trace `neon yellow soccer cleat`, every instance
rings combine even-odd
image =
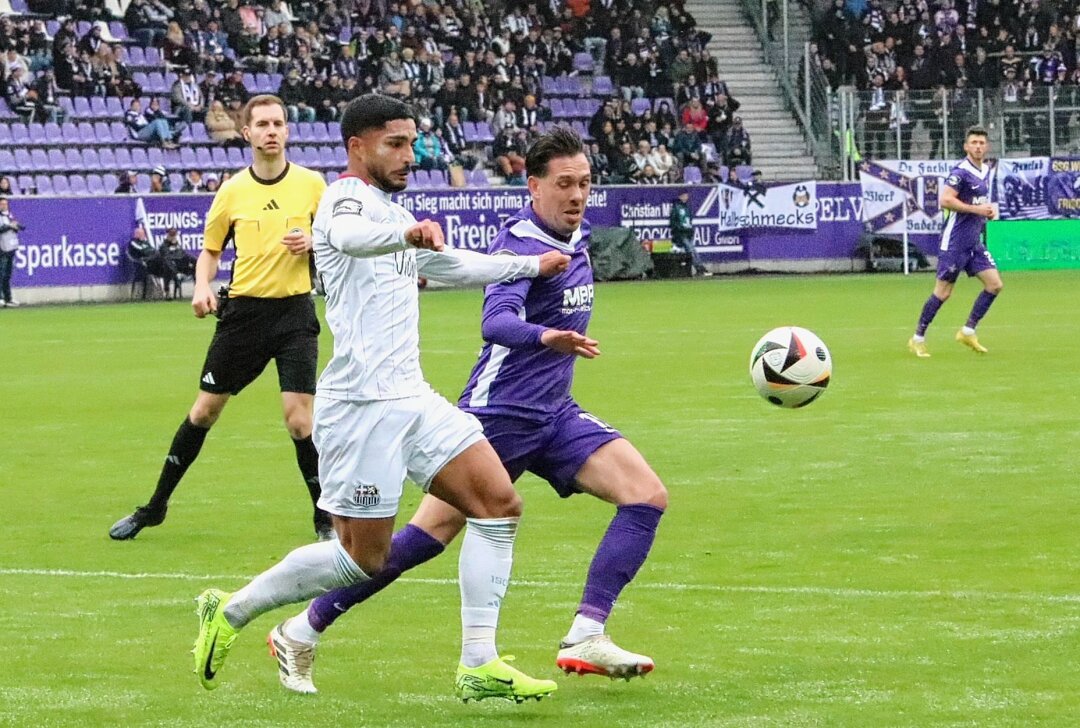
[[[955,337],[956,341],[978,353],[988,353],[988,349],[980,344],[976,334],[965,335],[962,330],[958,330]]]
[[[540,700],[558,690],[555,681],[535,679],[524,674],[506,663],[513,660],[513,656],[507,656],[502,658],[498,658],[473,669],[459,664],[455,685],[455,695],[464,702],[489,698],[500,698],[521,703],[528,699]]]
[[[919,342],[913,338],[909,339],[907,346],[910,352],[914,353],[919,358],[928,358],[931,356],[927,348],[925,341]]]
[[[239,633],[225,620],[224,607],[232,595],[216,589],[208,589],[196,598],[196,614],[199,618],[199,632],[193,650],[195,666],[194,670],[204,688],[212,691],[218,687],[217,675]]]

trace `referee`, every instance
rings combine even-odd
[[[171,494],[200,451],[207,434],[230,399],[260,375],[271,359],[275,361],[281,393],[285,424],[294,443],[298,464],[314,506],[319,497],[318,458],[311,436],[320,325],[310,293],[311,224],[326,184],[319,173],[288,162],[284,151],[288,136],[287,111],[281,99],[270,94],[251,97],[244,110],[243,135],[253,149],[253,164],[220,186],[205,221],[204,244],[197,263],[192,307],[197,318],[218,312],[220,317],[202,369],[198,397],[174,437],[150,502],[111,526],[110,537],[116,540],[132,539],[144,528],[163,523]],[[220,302],[212,289],[223,249],[231,242],[236,251],[228,297]],[[319,539],[334,537],[329,514],[314,507],[314,528]]]

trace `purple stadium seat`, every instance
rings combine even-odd
[[[333,141],[329,134],[326,124],[321,122],[316,122],[312,124],[314,142],[325,143]]]
[[[85,97],[78,96],[73,98],[73,110],[74,116],[82,118],[90,118],[92,114],[89,100]]]
[[[339,176],[339,172],[335,170],[331,170],[324,173],[324,178],[328,184],[330,184],[337,180]]]
[[[141,194],[146,194],[150,192],[150,179],[148,174],[138,174],[136,178],[136,191]]]
[[[30,169],[37,172],[46,171],[49,169],[49,159],[46,151],[42,149],[32,149],[30,152]]]
[[[58,145],[63,144],[63,134],[59,124],[53,122],[49,122],[44,125],[45,139],[46,143],[53,145]]]
[[[29,133],[26,125],[21,123],[12,123],[10,129],[13,143],[17,145],[26,145],[30,143]]]
[[[46,139],[44,125],[35,123],[28,125],[29,142],[32,144],[39,145],[46,143]]]
[[[580,52],[573,55],[573,65],[574,69],[582,72],[591,73],[593,72],[595,64],[591,54],[586,52]]]
[[[477,123],[478,140],[482,143],[493,143],[495,139],[489,124],[485,123]]]
[[[180,150],[181,169],[188,169],[197,168],[199,165],[194,149],[190,147],[182,147]]]
[[[86,122],[81,122],[78,124],[79,134],[79,141],[83,144],[94,144],[98,141],[93,124]]]
[[[314,137],[313,124],[309,122],[300,122],[297,126],[297,131],[298,135],[295,141],[307,142],[312,141]]]
[[[171,189],[174,192],[180,192],[184,184],[184,179],[183,175],[177,172],[175,172],[168,175]]]
[[[565,75],[561,75],[555,78],[556,89],[556,93],[564,96],[573,94],[573,89],[569,77]]]
[[[135,170],[148,170],[150,166],[147,152],[145,147],[133,147],[131,151],[132,165]]]
[[[254,74],[250,73],[244,73],[242,78],[244,86],[249,90],[257,88],[256,79]]]
[[[118,179],[116,175],[110,174],[104,174],[102,177],[102,184],[105,189],[107,194],[112,194],[118,185]]]
[[[566,82],[566,87],[570,95],[578,97],[588,95],[588,90],[581,76],[568,76]]]
[[[298,124],[295,122],[289,122],[287,126],[289,131],[289,138],[294,142],[300,141],[299,130]]]
[[[12,171],[16,170],[16,164],[13,152],[7,149],[2,149],[0,152],[0,170],[7,171]]]
[[[702,174],[700,168],[689,164],[683,171],[683,181],[687,184],[699,184],[702,180]]]
[[[193,122],[190,128],[190,135],[192,140],[196,143],[207,143],[211,142],[205,127],[205,124],[200,122]]]
[[[95,174],[87,175],[86,181],[87,185],[87,193],[90,195],[98,196],[111,193],[113,190],[106,190],[100,175]]]
[[[81,175],[76,174],[69,177],[69,182],[72,195],[78,195],[85,196],[88,192],[88,186],[85,178]]]
[[[71,98],[67,96],[61,96],[59,99],[59,103],[61,108],[64,113],[65,118],[70,119],[75,116],[74,109],[74,105]]]
[[[271,91],[269,92],[276,94],[281,85],[283,79],[283,75],[279,73],[269,73]]]
[[[57,20],[47,20],[46,23],[46,30],[47,34],[50,38],[54,36],[60,28],[60,22]]]
[[[154,94],[167,93],[167,88],[164,76],[158,72],[152,72],[147,75],[146,83],[143,87],[144,92]]]
[[[90,98],[91,115],[96,118],[107,117],[110,115],[106,105],[105,98],[94,96]]]
[[[62,139],[64,144],[77,144],[81,142],[78,127],[74,122],[65,122],[61,127]]]
[[[329,142],[336,143],[341,140],[341,126],[339,122],[328,122],[327,126]]]
[[[749,165],[738,165],[735,169],[739,181],[748,182],[752,181],[753,171],[753,167]]]
[[[213,167],[213,161],[209,149],[205,147],[198,147],[196,150],[196,168],[202,170],[208,169]]]
[[[6,123],[0,123],[0,145],[11,145],[13,142],[10,129]]]
[[[146,89],[149,83],[149,77],[147,73],[143,72],[132,72],[132,79],[134,83],[138,84],[141,88]]]
[[[29,150],[22,148],[18,148],[14,150],[15,168],[21,171],[33,171],[34,167]]]
[[[64,163],[64,169],[76,171],[87,169],[93,169],[96,167],[86,167],[83,162],[82,155],[78,149],[69,148],[63,151]]]
[[[51,178],[47,175],[43,174],[37,174],[34,179],[35,186],[39,195],[50,195],[54,194],[52,182]]]
[[[486,173],[483,169],[476,169],[471,171],[469,179],[470,184],[480,187],[486,187],[490,186],[490,183]]]
[[[554,77],[544,75],[541,80],[541,91],[544,96],[550,96],[557,93],[557,86]]]
[[[239,156],[241,164],[240,166],[246,166],[252,164],[253,153],[250,147],[244,147]],[[229,155],[230,161],[234,160],[233,148],[230,148]]]
[[[609,76],[596,76],[593,78],[592,93],[595,96],[599,96],[604,97],[612,95],[614,92],[613,82]]]
[[[145,61],[147,65],[154,66],[162,65],[162,58],[159,49],[155,47],[147,47],[145,50]]]
[[[596,110],[593,105],[594,99],[587,99],[581,98],[576,100],[574,118],[590,118]]]
[[[117,170],[117,165],[115,155],[112,149],[106,147],[99,150],[88,149],[84,149],[82,154],[83,156],[84,167],[100,174],[102,171]]]
[[[0,98],[0,118],[10,120],[17,120],[18,116],[11,110],[6,100],[7,99]],[[62,99],[67,97],[61,97]]]
[[[416,173],[410,172],[407,176],[407,187],[412,188],[416,188],[420,187]]]
[[[255,76],[254,90],[259,93],[271,93],[276,91],[277,89],[272,87],[272,82],[268,74],[264,73],[257,73]]]
[[[465,142],[468,144],[472,144],[477,142],[478,134],[477,135],[476,124],[473,122],[462,122],[462,130]]]
[[[720,171],[720,178],[723,180],[727,180],[729,173],[729,168],[725,165],[721,165],[719,169]]]
[[[143,49],[141,46],[134,45],[127,47],[128,62],[130,66],[142,66],[146,65],[145,57]]]
[[[89,21],[84,21],[77,22],[77,33],[80,38],[86,35],[90,32],[92,25]]]
[[[109,117],[122,118],[125,112],[124,108],[119,98],[111,96],[105,99],[106,105],[106,112]]]
[[[586,124],[583,121],[577,120],[572,123],[573,128],[584,141],[592,141],[593,139]]]
[[[31,194],[36,188],[36,184],[33,177],[29,175],[20,175],[18,179],[18,187],[23,194]]]
[[[547,103],[551,111],[553,118],[558,119],[565,118],[567,114],[564,107],[563,98],[548,98]]]
[[[165,159],[164,152],[161,148],[152,146],[147,148],[147,153],[148,163],[150,167],[163,166],[165,165]]]
[[[103,141],[110,142],[114,144],[124,144],[132,141],[131,132],[123,122],[116,121],[108,124],[108,136],[103,137]]]
[[[164,151],[164,165],[168,171],[184,171],[180,150],[176,149],[172,149]]]
[[[344,168],[346,164],[344,152],[339,146],[323,146],[321,156],[325,165],[334,168]]]
[[[128,36],[126,28],[122,22],[116,21],[111,21],[108,25],[110,35],[118,41],[123,41],[128,40],[129,36]]]
[[[212,167],[219,169],[226,169],[230,166],[225,148],[221,147],[214,147],[211,149]]]
[[[647,110],[651,109],[652,105],[651,99],[643,98],[634,98],[631,102],[631,111],[634,115],[639,116],[643,114]]]
[[[134,165],[131,156],[131,151],[125,147],[120,147],[114,149],[108,150],[113,152],[115,159],[115,165],[114,169],[121,172],[125,172],[131,169]]]
[[[99,143],[105,142],[106,144],[110,139],[111,133],[109,123],[104,121],[98,121],[93,123],[93,127],[95,136]]]
[[[237,147],[229,147],[227,153],[230,164],[236,169],[240,169],[250,162],[250,160],[245,160],[245,154],[240,151]],[[250,149],[248,147],[245,152],[250,153]]]
[[[55,195],[67,196],[71,195],[71,191],[69,181],[66,175],[60,174],[52,175],[52,186]]]

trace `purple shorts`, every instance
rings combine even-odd
[[[575,477],[590,456],[606,443],[623,437],[618,431],[581,408],[574,401],[569,401],[548,419],[538,420],[503,414],[495,414],[479,409],[464,408],[478,418],[484,430],[484,435],[492,445],[514,482],[527,470],[547,481],[563,499],[578,492]]]
[[[955,284],[961,271],[965,271],[970,278],[985,270],[996,268],[996,264],[991,255],[984,244],[980,242],[970,249],[940,251],[937,266],[937,279]]]

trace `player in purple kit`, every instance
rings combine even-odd
[[[514,482],[527,470],[548,481],[561,497],[585,492],[615,505],[617,510],[591,562],[580,606],[558,652],[556,664],[565,671],[628,678],[653,670],[651,658],[621,649],[605,634],[605,623],[619,595],[645,562],[667,503],[667,491],[645,459],[618,431],[579,407],[570,394],[575,359],[599,356],[598,342],[585,336],[593,301],[593,276],[587,249],[590,234],[584,211],[590,188],[590,168],[578,135],[561,127],[540,137],[527,153],[526,168],[532,202],[505,221],[489,252],[522,255],[558,250],[572,256],[569,270],[549,279],[521,279],[487,287],[481,329],[486,342],[458,404],[479,419],[488,438]],[[441,553],[466,525],[462,514],[439,499],[426,495],[410,523],[394,535],[385,569],[365,584],[332,591],[314,600],[304,612],[276,627],[272,635],[287,649],[303,653],[304,659],[291,663],[305,667],[306,674],[281,681],[288,689],[309,688],[315,646],[321,633],[344,612],[375,594],[402,574]]]
[[[986,220],[997,218],[997,208],[990,203],[991,166],[983,162],[989,149],[987,131],[977,126],[967,130],[964,146],[967,157],[949,172],[941,196],[941,206],[949,212],[942,235],[934,291],[923,307],[915,333],[908,342],[908,349],[920,358],[930,357],[925,341],[925,332],[942,305],[950,296],[961,271],[979,278],[985,288],[976,299],[967,322],[955,335],[957,341],[981,354],[988,351],[978,340],[975,329],[1002,289],[1003,283],[994,261],[982,240]]]

